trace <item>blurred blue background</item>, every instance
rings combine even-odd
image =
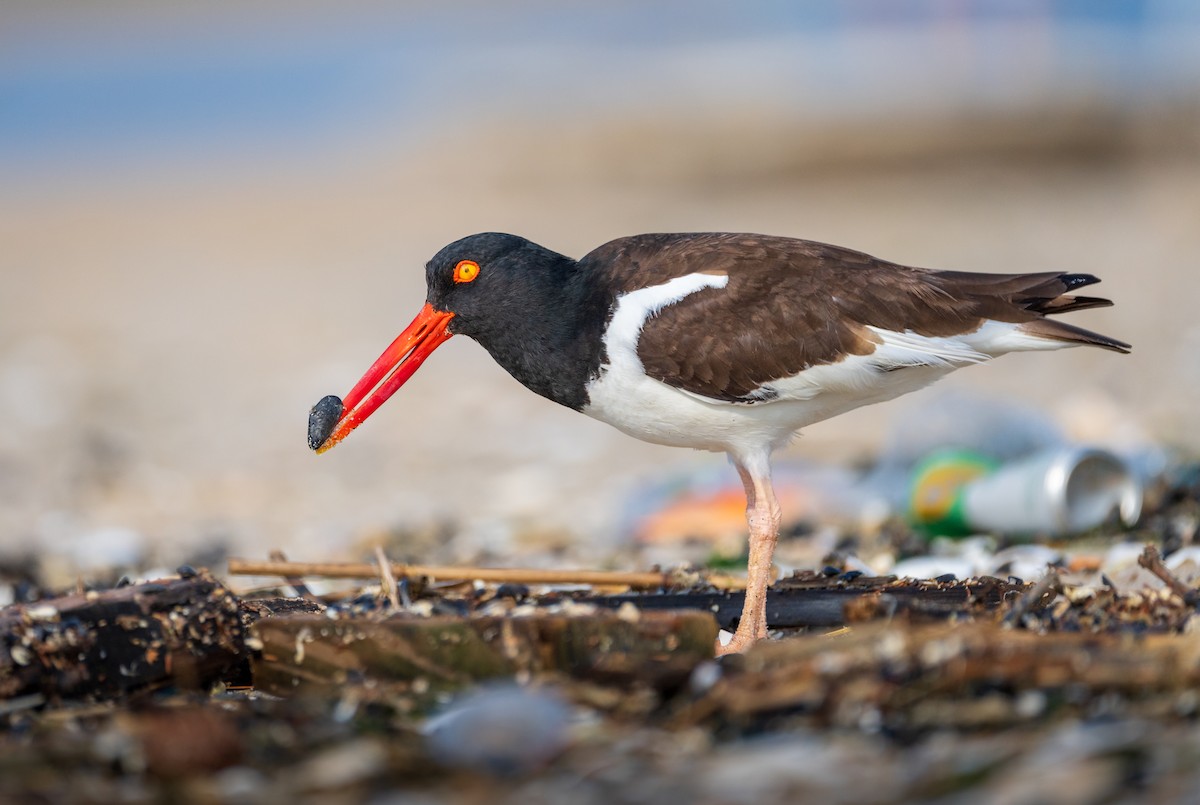
[[[661,469],[707,466],[721,459],[644,445],[523,392],[472,344],[452,342],[356,437],[318,461],[303,448],[306,408],[324,393],[343,393],[421,305],[424,261],[446,242],[481,229],[516,231],[575,257],[617,235],[666,230],[753,230],[836,242],[908,264],[982,271],[1069,269],[1099,273],[1118,306],[1077,320],[1136,344],[1132,358],[1082,353],[1016,357],[953,377],[948,386],[1032,403],[1092,438],[1159,441],[1195,449],[1200,337],[1192,309],[1200,291],[1200,6],[1184,0],[840,2],[346,3],[262,1],[220,6],[202,3],[6,4],[0,38],[0,421],[0,549],[17,553],[37,544],[70,556],[105,539],[175,561],[173,556],[224,543],[248,553],[279,545],[314,559],[381,532],[426,533],[428,523],[451,522],[464,555],[493,551],[511,561],[526,547],[562,540],[604,553],[618,540],[621,502]],[[871,454],[923,404],[920,396],[814,427],[792,453],[836,462]]]
[[[616,2],[566,6],[548,3],[285,3],[139,5],[44,4],[7,10],[0,54],[0,150],[5,170],[29,179],[69,173],[184,168],[242,158],[282,164],[302,156],[316,161],[406,138],[433,137],[498,118],[511,124],[614,114],[652,114],[672,110],[720,115],[756,105],[795,120],[909,122],[926,118],[995,117],[1041,110],[1133,118],[1159,104],[1193,104],[1200,78],[1200,8],[1186,0],[991,0],[986,2],[852,0],[836,3]]]

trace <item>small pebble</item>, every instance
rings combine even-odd
[[[526,774],[542,766],[565,749],[569,740],[570,708],[555,692],[544,689],[525,689],[512,684],[503,683],[480,688],[457,698],[453,704],[427,722],[424,730],[432,758],[442,766],[468,769],[505,776]]]
[[[302,789],[336,792],[363,783],[381,775],[387,768],[389,758],[386,746],[382,740],[372,737],[364,737],[338,743],[306,759],[296,774],[296,783]]]
[[[343,402],[338,396],[328,395],[320,400],[310,411],[308,422],[308,444],[311,450],[318,450],[332,433],[343,412]]]
[[[691,692],[698,695],[706,692],[718,682],[723,674],[723,669],[719,664],[713,661],[706,661],[698,664],[693,670],[689,678],[688,686]]]
[[[468,602],[457,599],[440,599],[432,602],[432,614],[437,615],[447,615],[457,617],[467,617],[470,613],[470,606]]]
[[[509,583],[503,583],[496,588],[495,598],[511,598],[518,601],[527,598],[530,592],[528,586],[523,584]]]
[[[637,623],[640,619],[640,611],[636,605],[630,601],[624,601],[618,608],[616,612],[617,619],[629,623]]]
[[[58,609],[51,605],[41,605],[27,608],[25,612],[26,617],[31,621],[58,621],[60,618],[60,613]]]

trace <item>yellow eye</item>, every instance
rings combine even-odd
[[[480,271],[480,267],[476,262],[469,260],[463,260],[456,265],[453,276],[454,283],[468,283],[474,281],[477,277]]]

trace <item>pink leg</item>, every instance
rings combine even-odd
[[[772,560],[781,522],[781,511],[772,488],[768,460],[765,455],[749,461],[733,460],[746,489],[749,539],[748,583],[743,611],[735,635],[728,645],[718,647],[718,655],[744,651],[757,640],[767,636],[765,604],[767,588],[772,578]]]

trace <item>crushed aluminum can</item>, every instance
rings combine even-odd
[[[1040,452],[1011,463],[998,466],[983,456],[962,451],[934,455],[917,467],[910,497],[910,515],[914,524],[931,534],[953,536],[983,533],[1063,536],[1087,531],[1107,521],[1116,512],[1124,524],[1131,525],[1140,517],[1143,492],[1141,481],[1124,460],[1107,451],[1082,445]]]

